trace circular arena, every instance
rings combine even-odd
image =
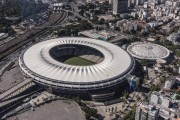
[[[67,37],[63,38],[53,39],[41,42],[34,45],[29,48],[22,53],[19,59],[19,64],[22,71],[27,77],[33,78],[34,81],[44,86],[49,86],[61,92],[64,91],[68,91],[78,93],[84,93],[102,90],[104,89],[111,88],[111,89],[125,81],[127,76],[133,72],[135,65],[134,59],[125,51],[119,47],[107,42],[102,41],[94,39],[77,37]]]
[[[128,46],[127,50],[129,54],[130,53],[133,57],[140,59],[145,59],[155,61],[153,60],[162,59],[166,59],[169,55],[170,53],[168,49],[164,47],[157,44],[142,42],[136,42],[134,43],[129,46]]]

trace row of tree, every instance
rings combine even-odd
[[[78,24],[74,24],[68,25],[64,27],[59,29],[59,31],[58,29],[56,34],[55,32],[56,35],[61,36],[73,36],[71,35],[76,36],[78,35],[78,32],[85,30],[92,29],[92,25],[86,21],[82,21]]]

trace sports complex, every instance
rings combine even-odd
[[[94,39],[78,37],[66,37],[62,38],[53,39],[41,42],[34,45],[25,50],[20,56],[19,63],[21,70],[26,77],[31,78],[37,83],[42,86],[46,88],[51,88],[53,91],[61,93],[80,94],[91,95],[92,99],[98,100],[99,99],[106,99],[110,97],[113,97],[116,92],[116,88],[122,83],[127,80],[126,78],[133,73],[135,66],[135,62],[133,58],[125,51],[119,47],[110,43]]]
[[[167,59],[169,57],[170,53],[170,51],[166,48],[160,45],[147,42],[135,42],[128,46],[127,51],[130,54],[134,57],[138,59],[145,59],[150,61],[154,61],[158,59]]]

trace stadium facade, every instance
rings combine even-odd
[[[54,92],[72,94],[77,94],[90,95],[93,100],[106,100],[114,96],[116,92],[116,88],[126,80],[127,76],[131,75],[135,67],[135,62],[133,58],[125,51],[119,47],[107,42],[102,41],[94,39],[77,37],[67,37],[61,38],[53,39],[41,42],[34,45],[25,50],[20,56],[19,63],[21,70],[26,77],[31,78],[37,83],[48,89],[50,88]]]

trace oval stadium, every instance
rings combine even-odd
[[[116,91],[116,87],[120,85],[122,82],[126,81],[127,76],[128,76],[133,72],[135,65],[134,59],[125,51],[119,47],[110,43],[94,39],[77,37],[67,37],[61,38],[53,39],[41,42],[34,45],[25,50],[20,56],[19,63],[21,70],[26,77],[31,78],[37,83],[41,85],[46,88],[50,88],[54,91],[62,93],[81,94],[91,94],[92,99],[105,99],[114,96]]]

